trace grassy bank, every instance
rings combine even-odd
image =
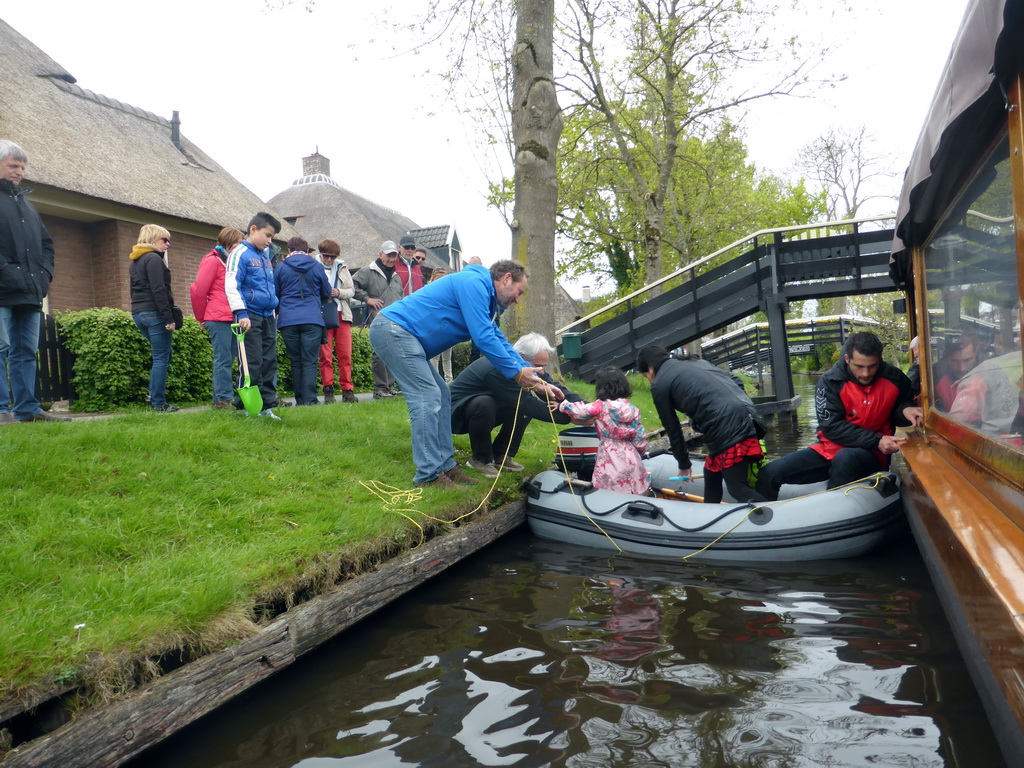
[[[401,512],[386,510],[391,491],[374,483],[409,490],[413,474],[405,401],[397,399],[282,411],[283,423],[209,409],[173,414],[140,413],[66,424],[9,425],[0,429],[0,479],[6,492],[0,586],[3,620],[0,626],[0,695],[3,705],[65,683],[82,683],[99,696],[131,685],[153,658],[185,648],[189,656],[220,647],[251,631],[271,612],[415,544],[440,520],[452,520],[478,507],[491,483],[450,491],[428,489],[395,499]],[[534,472],[551,460],[553,431],[536,424],[529,432],[518,458]],[[522,475],[505,474],[488,502],[493,505],[517,494]],[[457,461],[468,458],[468,440],[457,437]]]
[[[0,563],[0,648],[0,712],[60,686],[81,686],[84,704],[122,691],[159,672],[155,662],[165,656],[190,658],[221,648],[250,633],[285,608],[417,544],[438,529],[484,505],[493,507],[519,496],[523,477],[551,466],[557,430],[550,425],[532,423],[517,457],[526,467],[525,474],[504,473],[492,492],[490,480],[461,490],[413,489],[408,413],[403,399],[282,410],[283,423],[208,408],[173,414],[138,412],[66,424],[9,425],[0,429],[0,476],[7,498]],[[645,379],[630,377],[649,430],[659,426]],[[467,436],[455,436],[457,462],[470,458]],[[591,385],[573,382],[572,389],[592,398]]]

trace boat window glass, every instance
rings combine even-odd
[[[930,402],[937,411],[986,435],[1020,448],[1024,422],[1022,410],[1022,369],[1019,295],[1008,137],[1002,138],[925,250],[925,274],[932,367]]]

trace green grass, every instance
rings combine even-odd
[[[73,682],[100,696],[134,684],[150,659],[182,650],[189,656],[224,647],[271,617],[269,605],[285,606],[409,548],[438,527],[430,518],[453,520],[476,508],[490,489],[490,481],[459,490],[424,489],[416,502],[396,505],[408,516],[386,509],[382,500],[360,483],[411,489],[413,472],[407,410],[401,398],[345,405],[282,409],[283,422],[246,418],[236,413],[210,409],[172,414],[132,411],[119,416],[61,424],[12,425],[0,428],[0,480],[5,491],[5,512],[0,519],[0,612],[0,703],[51,690],[56,683]],[[516,458],[527,467],[524,474],[504,473],[487,503],[492,507],[519,496],[522,477],[552,466],[557,428],[533,422]],[[644,378],[631,376],[634,397],[649,431],[660,426]],[[468,437],[456,435],[456,461],[469,459]],[[569,387],[590,400],[593,385],[572,381]]]
[[[425,489],[417,502],[399,505],[418,524],[385,507],[360,481],[411,489],[413,476],[407,411],[403,399],[282,410],[283,423],[210,409],[176,414],[135,413],[68,424],[13,425],[0,428],[0,481],[5,489],[5,512],[0,521],[0,612],[0,700],[47,690],[56,682],[79,681],[98,691],[108,689],[145,659],[182,648],[193,654],[215,649],[251,631],[264,616],[261,605],[290,604],[296,594],[312,592],[419,543],[431,517],[451,520],[475,508],[490,488],[490,482],[460,490]],[[535,423],[528,431],[518,458],[532,473],[548,467],[553,455],[554,428]],[[491,507],[517,495],[523,475],[505,473],[489,502]],[[468,438],[456,435],[456,460],[468,459]]]

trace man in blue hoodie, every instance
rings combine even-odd
[[[274,280],[273,267],[267,253],[273,238],[281,229],[280,222],[268,213],[260,212],[255,215],[249,223],[247,236],[231,253],[225,266],[225,294],[235,319],[245,333],[245,348],[251,385],[259,387],[263,400],[264,409],[260,414],[275,420],[281,420],[271,410],[278,402],[275,384],[277,371],[277,330],[275,312],[278,302]],[[237,394],[233,403],[238,410],[244,408]]]
[[[369,336],[373,348],[389,368],[401,387],[410,415],[413,460],[416,466],[414,485],[449,488],[477,483],[455,463],[451,426],[451,395],[445,380],[431,364],[429,359],[460,342],[472,339],[482,353],[502,375],[526,389],[535,390],[553,400],[563,399],[562,391],[540,378],[543,368],[534,368],[516,352],[499,331],[496,322],[499,310],[517,303],[527,287],[528,274],[522,264],[504,259],[489,268],[470,264],[462,271],[430,284],[401,300],[382,309],[371,325]]]

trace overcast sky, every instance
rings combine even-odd
[[[2,18],[72,73],[82,87],[170,118],[173,109],[180,112],[183,133],[265,201],[301,176],[301,158],[317,149],[331,160],[332,177],[344,187],[407,216],[422,226],[455,223],[467,255],[478,255],[487,263],[510,254],[510,236],[500,216],[486,207],[488,173],[496,175],[496,156],[481,149],[477,123],[444,98],[442,47],[410,54],[422,0],[318,1],[309,13],[301,2],[272,10],[264,0],[176,0],[172,3],[131,0],[26,0],[3,5]],[[801,97],[759,104],[743,122],[752,159],[764,170],[787,174],[800,147],[834,126],[866,124],[881,146],[896,158],[894,170],[902,177],[967,0],[857,0],[856,9],[832,16],[819,1],[802,2],[792,32],[832,49],[825,70],[848,77],[845,82]],[[393,34],[391,20],[410,25],[410,37]],[[569,287],[578,299],[584,278]]]

